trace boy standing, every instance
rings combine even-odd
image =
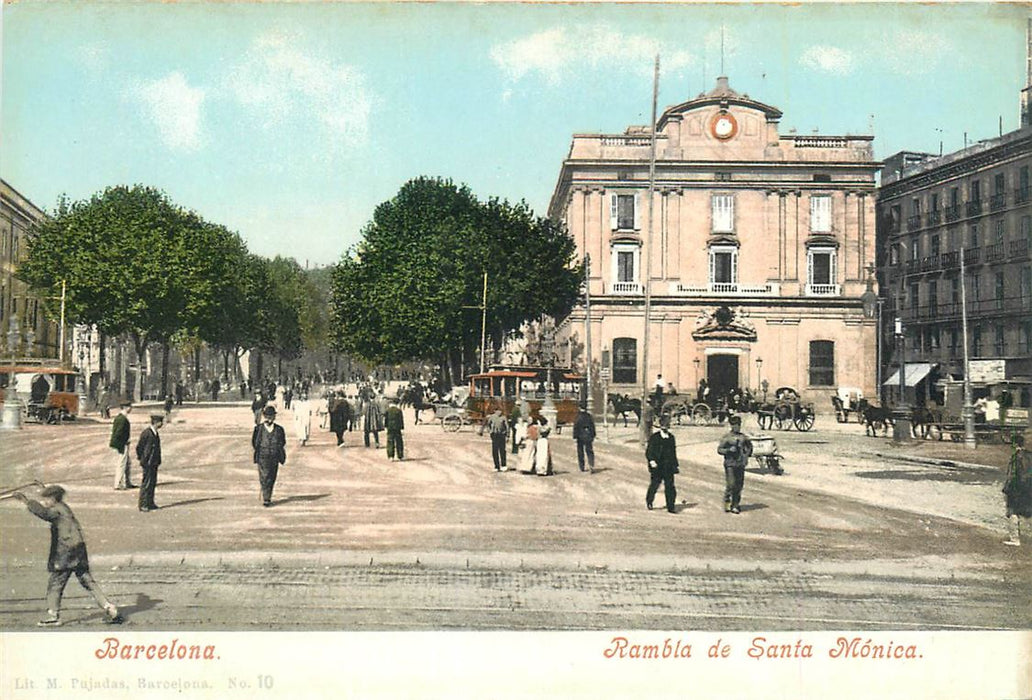
[[[59,626],[62,595],[70,576],[74,573],[83,587],[91,593],[97,603],[107,614],[106,622],[120,624],[123,620],[116,607],[108,601],[90,573],[86,548],[81,528],[73,512],[63,501],[65,491],[61,486],[51,485],[41,491],[41,501],[30,499],[21,492],[17,492],[14,497],[25,504],[31,513],[50,523],[51,543],[47,566],[49,573],[47,593],[47,616],[39,622],[39,626]]]

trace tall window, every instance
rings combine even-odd
[[[970,228],[969,235],[969,247],[973,248],[977,248],[979,245],[979,232],[977,224],[972,224]]]
[[[615,283],[622,285],[636,285],[639,281],[640,255],[640,246],[635,243],[613,243],[612,248],[612,257],[613,263],[612,278]],[[638,288],[623,287],[616,287],[613,291],[632,292]]]
[[[914,236],[911,238],[910,245],[911,253],[910,258],[912,261],[916,261],[920,260],[920,239],[918,236]]]
[[[971,291],[971,299],[978,302],[981,298],[981,287],[980,283],[981,277],[979,273],[973,273],[971,276],[971,283],[970,287]]]
[[[810,294],[835,294],[836,276],[836,249],[829,247],[810,247],[808,251],[808,282]]]
[[[997,357],[1005,355],[1005,330],[1003,325],[1001,323],[995,327],[995,335],[994,350]]]
[[[737,263],[738,249],[734,246],[711,246],[710,251],[710,285],[737,285]],[[724,289],[724,291],[734,291],[731,289]]]
[[[999,244],[1003,244],[1006,236],[1005,220],[1001,218],[995,222],[994,231],[994,243]]]
[[[610,198],[611,206],[611,229],[616,230],[639,230],[638,203],[638,196],[634,194],[613,193]]]
[[[980,180],[973,180],[970,184],[969,194],[970,194],[969,201],[976,202],[981,199],[981,184]]]
[[[994,180],[994,194],[997,195],[1003,194],[1005,190],[1005,175],[1001,173],[995,175]]]
[[[960,334],[955,326],[949,329],[949,348],[950,354],[955,356],[957,354],[959,347],[959,338]]]
[[[826,340],[815,340],[809,342],[809,377],[811,386],[834,386],[834,341]]]
[[[916,281],[909,284],[909,305],[912,310],[916,311],[919,306],[920,297],[919,292],[919,285]]]
[[[938,296],[937,281],[931,280],[928,285],[928,309],[931,316],[935,316],[937,312],[937,302]]]
[[[810,212],[811,232],[816,233],[830,233],[832,229],[831,224],[832,220],[831,215],[831,195],[811,195],[810,200]]]
[[[637,341],[633,338],[614,338],[613,343],[613,382],[621,384],[634,384],[638,381],[636,377],[637,359]]]
[[[712,196],[712,233],[734,233],[734,199],[733,195],[727,194],[716,194]]]
[[[931,200],[930,211],[933,212],[937,211],[939,208],[939,193],[931,193]]]
[[[1023,216],[1020,220],[1020,239],[1032,244],[1032,217],[1028,216]]]
[[[995,275],[995,293],[996,309],[1001,311],[1004,307],[1005,289],[1004,274],[998,271]]]
[[[959,304],[961,300],[960,287],[960,279],[959,276],[951,279],[951,302],[958,311],[959,309]]]
[[[939,256],[941,247],[940,240],[940,236],[937,234],[933,234],[930,239],[930,256]]]
[[[950,189],[950,207],[955,208],[959,206],[959,190],[956,186]]]
[[[1021,352],[1028,354],[1032,353],[1032,321],[1024,321],[1021,326]]]
[[[1026,309],[1032,307],[1032,267],[1026,265],[1020,269],[1019,286],[1020,299],[1022,307]]]
[[[977,357],[982,356],[982,329],[980,325],[975,325],[972,331],[972,354]]]

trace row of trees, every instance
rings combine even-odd
[[[38,223],[28,236],[28,258],[19,266],[19,276],[37,290],[51,290],[67,283],[66,315],[71,323],[95,324],[104,336],[129,335],[140,357],[148,346],[159,343],[163,350],[161,387],[167,392],[169,346],[198,350],[202,342],[222,352],[226,364],[251,348],[285,359],[297,357],[305,346],[325,345],[327,330],[326,308],[319,298],[325,295],[293,259],[277,257],[271,260],[250,253],[240,236],[176,204],[158,189],[138,185],[111,187],[87,200],[72,202],[62,199],[53,215]]]
[[[488,273],[486,325],[495,351],[525,323],[547,315],[560,318],[569,312],[580,291],[583,273],[573,242],[561,225],[534,215],[525,203],[514,204],[494,198],[482,202],[465,186],[456,186],[449,180],[422,177],[407,182],[393,199],[378,206],[372,219],[363,230],[361,242],[346,254],[333,271],[333,317],[331,336],[336,348],[373,364],[425,360],[437,361],[446,373],[446,384],[462,378],[462,358],[474,358],[480,345],[483,274]]]

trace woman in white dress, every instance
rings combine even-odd
[[[552,475],[552,458],[549,440],[549,428],[545,427],[540,427],[540,435],[536,443],[535,465],[537,476],[543,476]]]
[[[538,426],[534,423],[528,423],[526,416],[521,416],[520,421],[517,428],[519,441],[519,434],[522,426],[523,438],[523,453],[521,457],[521,471],[524,473],[534,473],[535,467],[537,441],[539,437]]]
[[[305,445],[310,437],[312,412],[310,402],[306,399],[292,401],[291,410],[294,416],[295,430],[300,445]]]

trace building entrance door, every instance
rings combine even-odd
[[[738,355],[721,354],[719,355],[708,355],[707,360],[707,369],[708,383],[710,390],[710,396],[714,398],[724,397],[733,389],[738,388],[739,369],[738,364]]]

